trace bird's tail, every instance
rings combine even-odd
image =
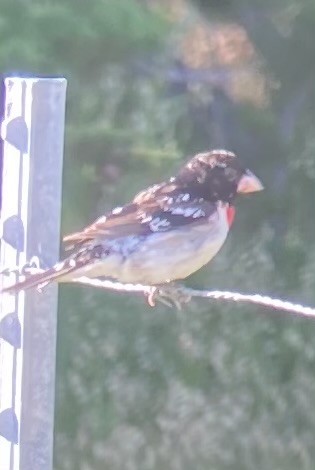
[[[0,292],[3,293],[14,293],[36,287],[42,288],[47,284],[54,280],[59,280],[67,274],[77,268],[77,266],[72,266],[74,265],[67,260],[58,263],[54,266],[42,272],[31,274],[23,280],[16,283],[10,286],[3,288]]]

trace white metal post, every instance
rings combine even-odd
[[[27,78],[11,77],[5,79],[5,94],[4,117],[1,132],[3,144],[2,199],[1,217],[2,227],[0,262],[2,267],[21,267],[34,256],[38,257],[43,267],[53,264],[58,259],[60,230],[61,196],[66,80],[62,78]],[[52,470],[55,375],[55,359],[57,312],[57,286],[52,286],[40,295],[35,291],[15,295],[2,294],[0,305],[0,470]],[[3,284],[13,283],[14,278],[11,274],[9,279],[3,278]]]

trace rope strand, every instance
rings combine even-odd
[[[198,298],[206,298],[210,299],[249,303],[263,306],[301,316],[314,317],[315,319],[315,308],[263,295],[257,294],[242,294],[237,292],[223,291],[207,291],[194,289],[180,286],[179,288],[181,293],[188,296]],[[146,295],[150,295],[153,289],[159,290],[158,287],[147,286],[139,284],[124,284],[108,280],[90,279],[86,277],[81,277],[74,280],[76,282],[100,288],[124,292],[142,293]],[[177,288],[170,285],[167,289],[170,294],[173,289],[175,295],[177,291]],[[163,288],[160,288],[161,292],[163,293]]]
[[[222,291],[217,290],[211,291],[194,289],[182,286],[172,286],[172,283],[166,287],[161,287],[149,286],[138,284],[125,284],[108,280],[92,279],[83,276],[74,280],[74,282],[114,291],[140,293],[146,295],[150,298],[155,292],[157,295],[157,299],[163,302],[163,298],[168,297],[178,306],[181,300],[176,298],[179,292],[182,297],[186,297],[185,302],[192,297],[248,303],[259,305],[278,310],[284,311],[291,314],[308,317],[315,317],[315,308],[259,294],[243,294],[238,292]],[[39,267],[39,261],[34,257],[29,263],[27,263],[21,268],[15,266],[10,268],[4,267],[0,272],[1,275],[20,274],[34,274],[42,271]],[[150,305],[154,305],[154,302],[149,301]],[[172,304],[164,301],[168,305]],[[161,295],[159,299],[159,292]]]

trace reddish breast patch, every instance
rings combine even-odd
[[[235,208],[232,206],[228,206],[227,211],[226,209],[227,215],[227,220],[230,228],[234,220],[235,216]]]

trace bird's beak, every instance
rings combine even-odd
[[[246,170],[245,174],[244,174],[239,182],[237,189],[238,194],[239,193],[249,193],[263,190],[264,188],[262,184],[258,178],[250,171]]]

